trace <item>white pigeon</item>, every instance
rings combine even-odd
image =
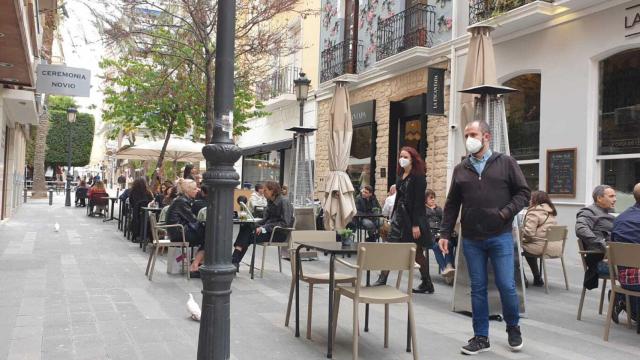
[[[54,231],[57,232],[59,231],[60,227],[60,225],[56,222],[54,225]]]
[[[195,320],[196,321],[200,321],[201,315],[201,309],[197,302],[194,300],[193,296],[190,292],[189,294],[189,298],[186,305],[188,310],[191,315],[191,319]]]

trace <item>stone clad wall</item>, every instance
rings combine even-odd
[[[427,68],[422,68],[354,90],[350,90],[350,104],[355,104],[376,99],[375,120],[377,125],[376,154],[375,192],[381,204],[386,197],[388,185],[387,178],[380,178],[380,167],[387,167],[389,152],[389,122],[390,102],[399,101],[425,92],[427,84]],[[427,177],[428,187],[434,190],[438,195],[438,203],[443,205],[445,197],[448,138],[448,122],[447,117],[443,116],[438,117],[430,116],[427,125]],[[318,102],[318,125],[315,162],[315,180],[316,196],[322,200],[321,191],[324,187],[324,182],[328,173],[328,126],[330,115],[331,98]],[[448,113],[449,103],[449,88],[448,84],[449,72],[446,72],[445,100],[445,113]],[[448,68],[448,62],[444,62],[433,67]]]

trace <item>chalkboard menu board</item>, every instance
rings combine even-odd
[[[575,197],[576,191],[576,157],[577,151],[575,147],[570,149],[563,149],[547,150],[547,191],[549,195],[569,197]]]

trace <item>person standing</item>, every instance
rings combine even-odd
[[[462,207],[461,221],[463,253],[466,259],[471,285],[471,299],[474,336],[461,349],[461,353],[471,355],[490,350],[489,333],[489,307],[487,289],[487,262],[491,261],[495,274],[495,282],[500,294],[503,316],[507,324],[508,344],[512,351],[522,350],[523,342],[519,325],[519,299],[516,291],[514,261],[514,246],[512,234],[512,222],[515,215],[529,203],[530,191],[524,176],[515,159],[507,155],[490,151],[491,133],[487,122],[476,120],[467,125],[464,130],[465,144],[469,156],[454,168],[449,192],[446,200],[439,244],[441,251],[445,254],[449,253],[449,240],[454,229],[460,208]]]
[[[425,250],[431,247],[432,243],[424,206],[425,200],[426,181],[425,166],[424,161],[413,147],[403,147],[399,154],[397,173],[399,177],[396,181],[396,199],[392,212],[388,242],[413,242],[417,244],[415,261],[419,264],[421,276],[421,284],[416,288],[412,290],[416,293],[434,293],[434,288],[429,273],[428,257],[425,256]],[[389,271],[382,271],[374,286],[385,285]]]

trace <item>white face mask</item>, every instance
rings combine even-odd
[[[404,158],[400,158],[399,161],[399,165],[403,168],[405,168],[410,165],[411,161],[408,159]]]
[[[482,149],[483,146],[482,141],[472,137],[468,137],[465,144],[466,148],[469,153],[474,154],[478,152]]]

